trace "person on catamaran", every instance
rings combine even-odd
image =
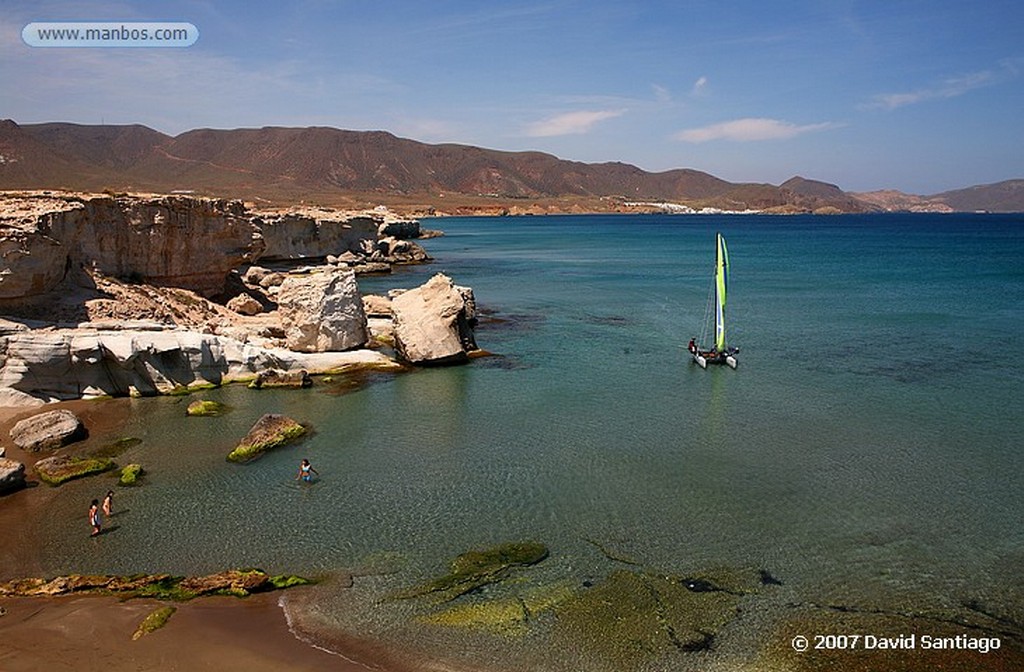
[[[688,344],[688,351],[692,354],[697,354],[697,348],[695,338],[691,338]]]

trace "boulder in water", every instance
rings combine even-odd
[[[306,433],[306,428],[294,420],[286,416],[268,413],[261,417],[252,427],[246,436],[226,458],[231,462],[247,462],[257,457],[269,449],[286,444],[300,437]]]

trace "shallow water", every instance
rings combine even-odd
[[[530,572],[534,583],[598,581],[616,566],[596,544],[651,568],[678,573],[719,566],[765,568],[785,583],[723,631],[714,651],[690,659],[694,670],[746,658],[782,603],[800,601],[939,609],[978,596],[1019,617],[1024,611],[1024,456],[1024,416],[1018,408],[1024,388],[1024,222],[1018,216],[894,215],[829,217],[607,216],[440,220],[447,236],[425,242],[436,263],[359,282],[364,293],[417,285],[439,270],[472,287],[485,316],[476,334],[480,346],[500,355],[462,367],[374,377],[361,387],[320,385],[304,391],[252,391],[236,386],[201,394],[233,407],[222,418],[185,418],[185,399],[115,401],[131,411],[121,435],[144,439],[119,459],[142,462],[150,473],[144,488],[118,491],[114,533],[88,540],[83,504],[109,486],[102,478],[64,485],[47,530],[46,562],[51,571],[213,571],[237,565],[315,575],[353,569],[360,575],[351,591],[328,584],[287,602],[297,624],[327,640],[335,627],[442,654],[454,664],[491,664],[506,669],[567,669],[583,660],[550,640],[547,622],[522,637],[453,633],[409,621],[416,607],[379,600],[387,592],[442,572],[449,559],[468,549],[518,539],[537,539],[551,547],[551,558]],[[730,341],[742,348],[739,370],[695,368],[686,358],[685,341],[700,333],[712,268],[715,229],[727,236],[731,255]],[[282,412],[315,427],[312,438],[241,467],[223,458],[263,412]],[[310,487],[294,480],[301,457],[308,457],[323,476]]]

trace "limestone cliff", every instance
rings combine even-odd
[[[222,292],[228,272],[245,262],[257,258],[264,248],[259,233],[240,201],[173,196],[121,197],[94,195],[82,196],[7,198],[0,213],[0,300],[20,300],[51,292],[75,267],[87,267],[112,276],[155,285],[187,288],[208,296]]]
[[[359,253],[372,253],[378,240],[386,236],[398,238],[415,238],[420,236],[419,223],[394,217],[389,213],[381,211],[369,211],[349,213],[323,209],[308,208],[281,212],[255,212],[254,222],[258,225],[265,243],[265,249],[262,255],[262,261],[324,258],[330,255],[340,255],[346,252]]]

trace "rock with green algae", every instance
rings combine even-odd
[[[477,629],[504,635],[521,635],[528,631],[529,622],[541,614],[551,611],[559,604],[573,597],[574,591],[570,583],[565,581],[532,587],[516,592],[514,596],[480,600],[468,603],[454,604],[440,611],[419,617],[421,622],[450,627]]]
[[[283,415],[269,413],[262,416],[252,427],[248,433],[227,457],[230,462],[246,462],[257,457],[269,449],[289,443],[302,436],[306,433],[307,429],[293,419]]]
[[[126,466],[122,469],[119,481],[119,485],[127,487],[138,485],[139,478],[144,474],[144,470],[141,465],[134,463]]]
[[[38,461],[34,466],[40,480],[52,486],[57,486],[70,480],[108,471],[116,466],[111,459],[99,457],[76,457],[63,455],[51,457]]]
[[[647,661],[675,653],[701,650],[710,647],[717,632],[736,616],[743,593],[723,588],[712,573],[705,573],[699,583],[694,578],[665,576],[626,570],[612,572],[604,581],[556,605],[556,636],[570,646],[590,651],[599,657],[623,669],[632,669]],[[727,576],[720,578],[721,584],[731,584],[737,577]],[[757,584],[757,574],[753,573],[749,586]]]
[[[391,596],[397,599],[406,599],[429,596],[440,602],[447,602],[483,586],[501,581],[508,577],[514,568],[530,566],[539,563],[548,556],[548,548],[543,544],[535,542],[513,542],[486,549],[469,551],[460,555],[452,561],[448,574],[398,592]]]
[[[436,625],[477,629],[508,635],[515,635],[525,633],[530,615],[522,601],[515,597],[498,599],[452,606],[442,611],[420,617],[419,621]]]
[[[135,437],[123,437],[105,444],[99,448],[88,452],[91,457],[103,457],[114,458],[119,456],[128,450],[142,443],[142,439]]]
[[[222,415],[226,412],[227,406],[219,402],[211,400],[195,400],[188,405],[186,412],[187,416],[200,417],[213,417]]]
[[[176,611],[176,607],[170,606],[166,606],[157,609],[147,615],[140,624],[132,636],[132,640],[138,640],[143,636],[152,632],[164,626],[171,616]]]
[[[312,583],[309,579],[292,575],[271,576],[259,569],[230,570],[210,575],[194,577],[183,577],[166,574],[143,574],[127,576],[105,575],[73,575],[61,576],[50,579],[38,578],[17,579],[0,584],[0,597],[36,597],[75,594],[115,594],[124,598],[139,597],[183,601],[210,594],[229,595],[244,597],[254,592],[262,592]]]

